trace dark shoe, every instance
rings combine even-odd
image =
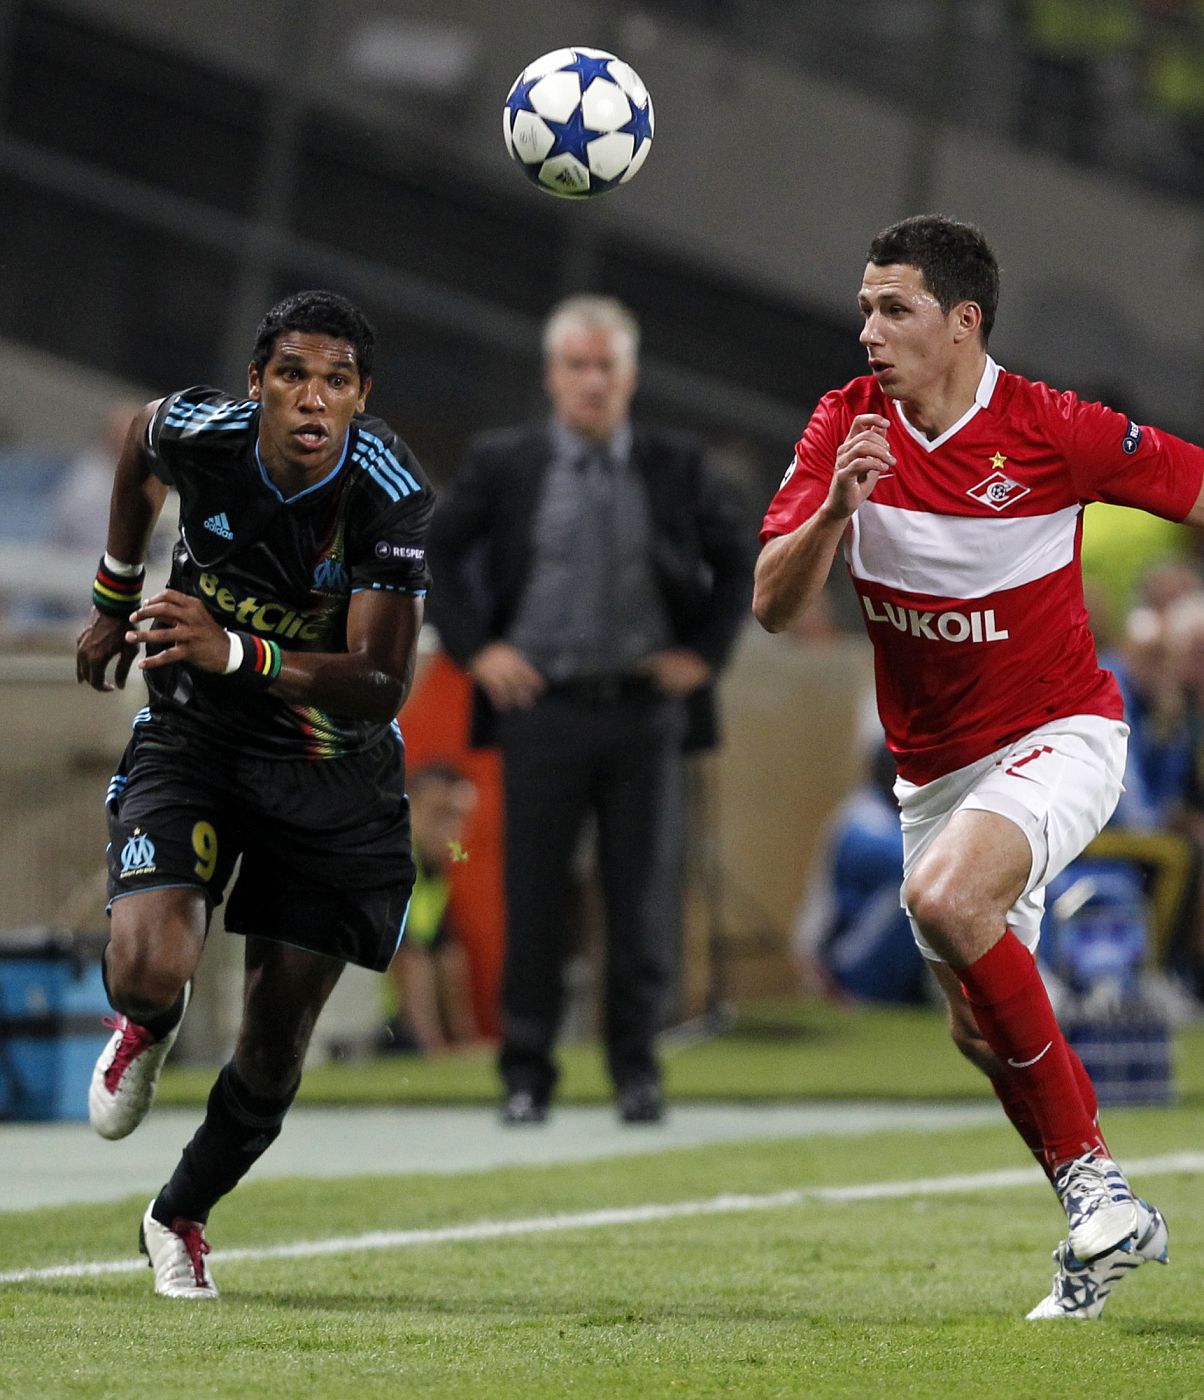
[[[501,1116],[502,1123],[508,1125],[531,1124],[541,1124],[546,1120],[548,1109],[547,1103],[539,1100],[528,1090],[516,1090],[508,1094],[503,1105]]]
[[[640,1124],[661,1122],[665,1113],[665,1101],[659,1084],[651,1081],[636,1081],[621,1088],[618,1093],[618,1106],[620,1119],[625,1123]]]

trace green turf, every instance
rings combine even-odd
[[[1203,1181],[1187,1174],[1135,1180],[1170,1216],[1173,1264],[1125,1280],[1100,1324],[1024,1324],[1023,1315],[1047,1290],[1062,1216],[1043,1183],[999,1191],[838,1204],[812,1201],[776,1209],[290,1260],[217,1261],[221,1302],[197,1306],[153,1298],[147,1272],[0,1286],[0,1398],[239,1397],[248,1400],[335,1396],[553,1400],[569,1397],[942,1397],[1024,1400],[1082,1393],[1174,1400],[1204,1393]],[[443,1177],[248,1182],[217,1209],[210,1232],[216,1251],[370,1232],[775,1192],[819,1185],[925,1178],[1030,1165],[1023,1148],[1002,1121],[998,1127],[715,1146],[582,1163]],[[930,1012],[849,1011],[823,1006],[761,1009],[727,1034],[672,1051],[667,1080],[674,1098],[765,1100],[860,1098],[982,1100],[986,1085],[952,1052],[940,1017]],[[498,1090],[488,1053],[442,1061],[400,1059],[328,1066],[308,1074],[302,1095],[313,1103],[493,1102]],[[143,1197],[119,1203],[0,1214],[0,1271],[93,1259],[131,1258]],[[1204,1100],[1204,1031],[1194,1026],[1178,1036],[1180,1107],[1109,1112],[1105,1128],[1122,1160],[1201,1148],[1199,1107]],[[608,1094],[596,1047],[566,1049],[563,1099],[595,1102]],[[213,1070],[173,1070],[164,1077],[163,1100],[200,1104]]]
[[[1167,1400],[1201,1393],[1204,1286],[1194,1262],[1204,1247],[1199,1178],[1179,1174],[1136,1181],[1164,1206],[1172,1222],[1172,1268],[1148,1267],[1122,1284],[1100,1324],[1025,1324],[1021,1317],[1049,1285],[1048,1249],[1059,1235],[1060,1213],[1044,1185],[877,1202],[816,1203],[725,1215],[283,1261],[218,1261],[221,1302],[194,1306],[154,1299],[146,1273],[0,1287],[0,1397],[226,1397],[504,1397],[785,1396],[1047,1397],[1084,1392]],[[1025,1155],[1001,1126],[950,1132],[728,1145],[614,1160],[463,1176],[248,1183],[218,1209],[211,1230],[216,1250],[335,1235],[653,1202],[704,1200],[725,1192],[767,1193],[806,1185],[912,1179],[1022,1165]],[[140,1201],[0,1216],[3,1268],[130,1255]],[[1199,1147],[1198,1115],[1188,1109],[1119,1111],[1109,1118],[1114,1147],[1128,1158]]]
[[[673,1099],[785,1101],[858,1098],[945,1100],[981,1099],[987,1093],[983,1079],[951,1047],[943,1016],[932,1010],[842,1008],[824,1004],[803,1006],[793,1003],[746,1013],[729,1032],[668,1053],[666,1086]],[[309,1103],[494,1103],[499,1091],[491,1054],[485,1050],[441,1059],[393,1056],[352,1063],[324,1065],[308,1071],[299,1097]],[[604,1102],[611,1094],[597,1046],[574,1044],[561,1052],[563,1076],[558,1098],[567,1103]],[[1181,1101],[1204,1104],[1204,1026],[1186,1027],[1178,1033],[1178,1084]],[[160,1102],[203,1105],[213,1080],[213,1068],[167,1068],[160,1089]]]

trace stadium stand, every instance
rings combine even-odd
[[[498,130],[501,98],[520,65],[548,46],[546,7],[463,0],[448,23],[477,36],[452,86],[365,61],[367,43],[400,45],[429,5],[347,0],[337,19],[278,1],[200,0],[183,8],[135,0],[8,0],[0,4],[0,231],[8,276],[0,310],[0,363],[13,390],[0,414],[0,593],[38,572],[49,595],[69,597],[89,571],[44,550],[45,507],[64,463],[92,430],[102,398],[150,394],[197,377],[237,385],[252,317],[275,296],[300,284],[331,284],[368,305],[381,330],[379,411],[401,423],[436,480],[452,472],[467,433],[532,407],[538,319],[557,295],[584,287],[622,296],[646,327],[643,410],[731,445],[757,496],[767,500],[818,392],[861,369],[849,289],[865,241],[880,224],[914,206],[939,205],[989,224],[1004,255],[1010,310],[998,349],[1008,366],[1062,383],[1119,381],[1164,424],[1194,436],[1204,363],[1181,299],[1198,254],[1197,212],[1176,180],[1176,129],[1146,104],[1125,63],[1110,70],[1102,167],[1071,170],[1050,151],[1013,144],[1011,100],[1024,56],[1003,0],[897,0],[715,3],[573,4],[564,17],[635,59],[659,100],[658,147],[639,182],[593,207],[567,207],[527,189],[506,162]],[[782,786],[777,823],[747,778],[767,761],[754,730],[772,709],[780,725],[805,695],[828,753],[848,738],[840,707],[865,677],[861,644],[841,641],[772,657],[751,637],[730,680],[731,739],[718,773],[725,936],[747,923],[782,933],[740,989],[781,983],[786,932],[808,862],[792,816],[807,801],[817,829],[853,777],[841,762],[809,788],[802,760]],[[32,758],[14,825],[29,841],[14,854],[28,893],[40,862],[87,883],[75,846],[96,776],[66,748],[65,772],[79,789],[70,817],[35,815],[45,796]],[[30,689],[28,743],[51,747],[67,729],[92,738],[61,679],[50,684],[42,734]],[[54,668],[50,638],[45,659],[6,659],[12,686]],[[289,85],[284,64],[309,53],[304,82]],[[31,918],[14,904],[0,927]],[[81,398],[65,387],[74,376],[91,386]],[[81,851],[99,841],[99,812]],[[740,889],[758,891],[752,915]]]

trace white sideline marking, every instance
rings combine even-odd
[[[410,1247],[417,1245],[487,1240],[609,1226],[655,1222],[679,1218],[778,1209],[814,1201],[841,1202],[938,1195],[1026,1186],[1045,1180],[1036,1166],[981,1173],[831,1187],[807,1187],[760,1195],[725,1194],[705,1200],[651,1204],[505,1220],[484,1220],[456,1226],[378,1232],[262,1247],[215,1251],[209,1258],[215,1266],[235,1261],[299,1258]],[[138,1271],[148,1264],[140,1258],[78,1263],[0,1273],[0,1285],[45,1280],[88,1277]],[[1183,1152],[1127,1162],[1125,1170],[1139,1176],[1204,1172],[1204,1153]]]

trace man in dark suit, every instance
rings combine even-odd
[[[552,1053],[563,1008],[563,969],[568,949],[568,899],[572,860],[587,812],[596,816],[600,878],[606,911],[605,1037],[608,1065],[624,1122],[658,1122],[664,1106],[654,1039],[663,1015],[681,911],[681,840],[684,824],[682,752],[715,743],[712,684],[747,613],[751,590],[751,538],[733,489],[707,466],[700,446],[691,439],[631,426],[628,415],[637,380],[639,326],[624,306],[610,298],[578,295],[555,307],[544,329],[545,385],[552,409],[551,420],[478,438],[436,512],[431,534],[432,614],[446,649],[477,683],[474,743],[501,743],[505,768],[507,942],[503,978],[500,1071],[505,1086],[504,1121],[543,1122],[558,1077]]]

